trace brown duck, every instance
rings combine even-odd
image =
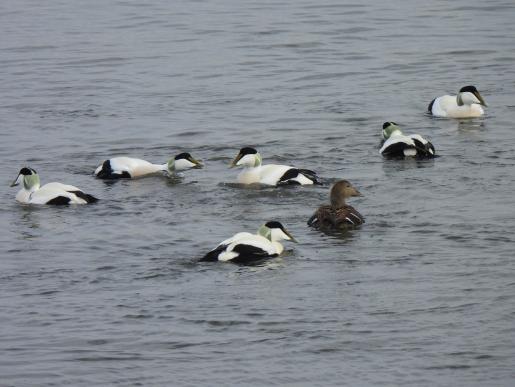
[[[345,203],[345,199],[354,196],[362,196],[360,192],[347,180],[340,180],[333,185],[330,191],[330,205],[321,205],[318,209],[308,221],[309,226],[317,227],[327,229],[333,229],[337,230],[342,229],[351,228],[365,223],[364,217],[355,209]]]

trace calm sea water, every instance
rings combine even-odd
[[[511,1],[253,1],[33,1],[5,0],[0,3],[0,61],[2,88],[0,94],[1,172],[0,199],[0,386],[201,386],[228,385],[327,386],[332,385],[451,386],[513,386],[515,371],[515,126],[515,4]],[[197,259],[223,239],[241,230],[253,231],[270,218],[280,220],[301,242],[288,245],[285,255],[258,267],[195,263]],[[227,168],[229,161],[244,144],[257,146],[266,162],[280,162],[317,170],[326,182],[325,186],[245,189],[232,185],[238,172]],[[206,169],[189,171],[178,178],[155,177],[110,183],[94,179],[91,172],[106,156],[129,155],[161,163],[184,150],[205,161]],[[7,187],[24,165],[37,169],[43,182],[60,181],[78,186],[102,199],[97,205],[66,208],[26,207],[15,202],[16,189]],[[347,177],[365,196],[351,201],[367,219],[364,227],[341,236],[327,236],[304,224],[317,206],[326,201],[330,181]],[[430,137],[441,157],[433,161],[383,161],[378,153],[381,124],[389,119],[398,122],[407,131]],[[434,119],[424,113],[431,98],[475,84],[490,105],[485,118],[463,121]]]

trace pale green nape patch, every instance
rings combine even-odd
[[[258,235],[260,235],[270,240],[271,240],[271,229],[266,226],[267,225],[262,225],[258,230]]]
[[[256,153],[255,156],[255,160],[254,167],[257,167],[261,165],[262,161],[262,159],[259,153]]]
[[[40,183],[40,180],[38,174],[32,174],[30,175],[25,175],[23,179],[24,188],[27,190],[30,190],[35,187],[39,187]]]
[[[459,92],[457,96],[457,105],[459,106],[463,106],[464,104],[463,100],[462,99],[461,92]]]
[[[167,165],[168,171],[169,173],[173,173],[175,170],[175,160],[176,159],[172,158],[168,161]]]
[[[389,138],[395,133],[403,135],[402,134],[402,132],[400,128],[396,125],[392,123],[390,123],[387,127],[382,130],[382,133],[383,137],[385,140]]]

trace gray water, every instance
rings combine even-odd
[[[512,386],[515,378],[515,199],[513,191],[515,184],[515,2],[495,0],[352,2],[322,1],[32,1],[5,0],[0,3],[0,129],[1,133],[0,386],[213,386],[230,385],[327,386],[331,385],[452,386]],[[287,253],[260,266],[251,267],[195,262],[222,239],[242,230],[253,231],[270,218],[280,220],[301,243],[285,243]],[[316,170],[324,179],[324,186],[248,189],[233,185],[238,171],[226,168],[241,146],[256,146],[266,162],[285,163]],[[107,156],[129,155],[161,163],[184,150],[205,161],[205,169],[188,171],[173,179],[162,176],[110,183],[94,179],[91,172]],[[13,200],[17,189],[7,187],[24,165],[37,169],[43,182],[71,183],[103,199],[95,205],[64,208],[23,206]],[[350,201],[367,219],[363,228],[341,235],[325,235],[304,224],[317,206],[326,201],[330,182],[340,178],[349,179],[365,196]],[[408,131],[430,137],[441,157],[431,161],[383,161],[378,152],[381,124],[391,119]],[[459,121],[429,118],[424,112],[431,98],[475,84],[489,104],[485,118]]]

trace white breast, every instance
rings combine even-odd
[[[432,115],[440,117],[460,118],[477,117],[484,115],[484,111],[480,104],[474,104],[458,106],[456,96],[445,95],[441,97],[436,98],[433,104],[432,109]]]

